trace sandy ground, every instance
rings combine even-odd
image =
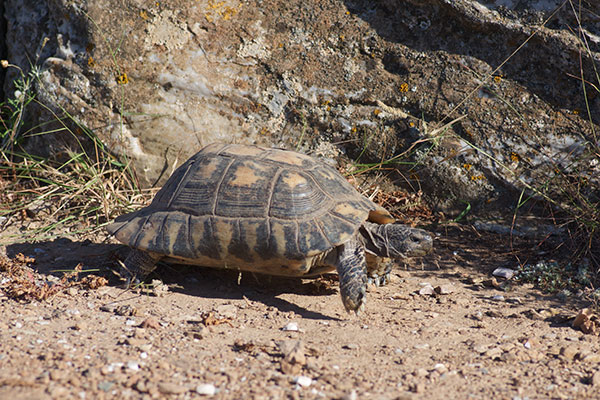
[[[477,232],[470,226],[452,225],[436,229],[435,252],[421,259],[410,260],[395,270],[389,286],[369,288],[366,311],[359,317],[345,313],[340,300],[335,276],[311,280],[285,279],[198,268],[164,265],[156,272],[166,285],[144,293],[123,290],[114,284],[102,285],[102,280],[74,276],[60,280],[64,273],[51,271],[74,268],[79,263],[84,270],[99,269],[95,274],[109,276],[107,271],[127,250],[98,235],[29,244],[13,244],[1,248],[8,258],[3,260],[0,279],[0,398],[20,399],[189,398],[211,397],[219,399],[315,398],[332,399],[586,399],[600,397],[600,346],[597,335],[587,335],[572,327],[573,318],[585,303],[575,296],[562,302],[527,285],[514,284],[495,288],[490,281],[494,268],[517,266],[515,255],[534,257],[533,244],[513,242],[512,251],[507,237]]]
[[[76,235],[65,231],[60,239],[24,244],[5,244],[22,239],[22,235],[50,223],[30,209],[0,220],[0,399],[187,399],[207,397],[221,399],[600,399],[600,344],[597,337],[572,328],[573,317],[589,303],[578,294],[565,299],[543,293],[530,285],[491,282],[493,270],[548,259],[536,241],[511,241],[509,236],[480,232],[469,225],[450,225],[434,227],[434,253],[398,266],[387,286],[369,288],[366,310],[360,317],[344,312],[335,276],[311,280],[285,279],[198,268],[162,265],[153,277],[166,283],[144,293],[122,290],[112,278],[108,284],[87,274],[111,278],[110,269],[128,251],[102,233]],[[338,121],[371,121],[377,99],[414,111],[418,118],[440,119],[466,96],[467,88],[502,62],[522,39],[482,31],[485,46],[479,47],[479,39],[446,18],[440,26],[412,31],[396,21],[401,17],[410,23],[422,19],[408,4],[396,13],[391,2],[319,2],[319,8],[308,2],[266,2],[260,7],[244,6],[239,16],[207,27],[206,55],[227,58],[254,34],[261,20],[274,55],[260,63],[260,78],[268,104],[286,83],[285,76],[310,88],[328,88],[337,95],[318,99],[318,106],[296,94],[288,116],[280,110],[266,125],[285,122],[281,142],[316,144],[331,136],[331,140],[362,143],[354,150],[375,160],[389,158],[414,143],[400,128],[406,123],[391,114],[388,121],[378,122],[382,132],[367,129],[336,136],[345,130]],[[486,95],[467,103],[471,121],[464,133],[479,135],[487,143],[495,125],[510,134],[506,121],[514,119],[513,99],[532,98],[518,106],[520,118],[536,117],[535,122],[517,125],[518,131],[537,125],[538,116],[551,114],[542,99],[547,88],[559,90],[560,77],[548,63],[525,69],[517,62],[505,65],[508,77],[492,84],[507,102]],[[136,47],[122,46],[129,72],[146,69]],[[255,113],[236,100],[233,110],[241,115]],[[569,125],[564,118],[551,121],[556,132]],[[98,63],[107,62],[112,79],[114,58],[96,57]],[[559,99],[551,98],[561,109],[575,108]],[[151,24],[134,9],[137,23]],[[79,265],[84,272],[63,277]],[[188,57],[186,52],[174,51],[169,56]],[[511,51],[502,53],[506,41]],[[253,106],[264,109],[259,100]]]

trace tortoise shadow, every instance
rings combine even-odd
[[[293,294],[303,296],[337,295],[337,289],[323,289],[315,290],[312,282],[305,283],[302,279],[271,276],[257,274],[246,272],[241,273],[237,271],[178,265],[169,265],[163,264],[156,271],[163,282],[176,284],[171,287],[170,291],[187,295],[208,298],[215,298],[238,300],[246,298],[250,301],[261,303],[268,307],[273,307],[282,312],[293,312],[306,319],[325,320],[339,320],[341,319],[310,310],[276,296],[283,294]]]
[[[61,276],[63,272],[73,270],[80,264],[83,271],[91,272],[98,275],[110,276],[111,266],[115,261],[114,255],[122,245],[103,243],[95,243],[90,240],[74,241],[67,238],[58,238],[51,241],[42,241],[34,243],[17,243],[6,245],[6,254],[10,259],[17,258],[19,254],[35,260],[28,265],[39,274]]]
[[[171,291],[192,296],[216,299],[246,299],[261,303],[269,307],[273,307],[282,312],[293,312],[308,319],[336,320],[337,318],[303,308],[277,296],[281,294],[295,294],[305,296],[318,296],[334,294],[337,290],[311,290],[311,285],[296,278],[284,278],[245,273],[238,285],[238,272],[208,268],[159,263],[158,269],[148,278],[157,278],[171,285]],[[83,272],[103,276],[109,279],[110,286],[119,286],[121,283],[113,272],[118,259],[123,260],[129,251],[128,247],[119,244],[95,243],[89,240],[73,241],[67,238],[60,238],[50,241],[42,241],[34,243],[18,243],[6,245],[6,255],[13,260],[19,253],[35,260],[30,265],[33,270],[40,274],[61,277],[64,272],[72,271],[80,265]]]
[[[472,273],[490,277],[494,269],[500,266],[517,267],[516,256],[524,263],[533,263],[540,258],[538,252],[546,249],[526,240],[517,240],[511,244],[506,236],[491,234],[480,235],[467,225],[456,224],[430,229],[435,236],[433,252],[426,256],[407,263],[406,271],[414,276],[444,278],[461,282]],[[247,299],[273,307],[284,312],[293,312],[307,319],[326,319],[331,320],[336,318],[303,308],[277,296],[284,293],[305,296],[337,295],[337,283],[326,289],[313,287],[315,282],[294,278],[283,278],[244,273],[239,285],[237,271],[161,264],[157,270],[158,277],[167,283],[177,284],[172,291],[198,297],[220,299]],[[82,270],[109,278],[114,277],[112,271],[118,259],[124,259],[128,251],[127,247],[119,244],[95,243],[89,240],[74,241],[64,238],[34,243],[23,243],[6,245],[7,256],[14,259],[18,253],[35,258],[32,268],[41,274],[61,276],[64,271],[72,270],[81,263]],[[560,301],[554,296],[532,289],[529,293],[537,299],[547,301],[558,306],[583,306],[587,304],[585,299],[572,296],[565,301]],[[110,279],[110,284],[116,286],[120,283],[115,279]],[[480,290],[474,287],[475,292]]]
[[[281,312],[293,312],[305,319],[320,320],[339,320],[341,319],[313,311],[312,311],[283,299],[276,297],[278,294],[290,292],[286,291],[277,291],[261,293],[251,287],[243,285],[239,287],[237,293],[224,294],[220,293],[216,293],[215,289],[205,291],[203,286],[195,286],[186,285],[171,287],[170,291],[177,293],[206,298],[240,300],[245,298],[251,301],[261,303],[268,307],[272,307]]]

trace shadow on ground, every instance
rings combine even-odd
[[[246,299],[259,302],[283,312],[290,311],[310,319],[332,319],[328,316],[303,308],[280,297],[283,293],[307,296],[339,296],[337,277],[327,276],[315,279],[304,279],[269,276],[246,272],[159,263],[157,269],[147,279],[158,279],[169,285],[171,291],[198,297],[220,299]],[[434,251],[426,257],[408,260],[405,264],[397,267],[413,275],[421,276],[424,280],[433,279],[464,280],[467,275],[490,277],[494,268],[503,267],[518,269],[520,264],[533,263],[544,257],[543,247],[534,241],[487,233],[483,234],[468,225],[453,224],[435,228]],[[40,274],[60,276],[65,272],[72,271],[80,264],[83,272],[88,272],[108,278],[111,285],[118,286],[120,282],[112,271],[119,259],[123,261],[129,249],[119,244],[95,243],[89,240],[77,241],[61,238],[52,241],[14,244],[6,246],[7,257],[14,258],[20,253],[36,260],[30,265]],[[546,295],[534,290],[534,295],[540,299],[559,303],[556,296]],[[474,285],[472,290],[477,291],[478,287]],[[464,272],[457,273],[458,268]]]
[[[329,316],[305,309],[278,297],[285,293],[312,296],[337,295],[337,279],[330,277],[309,280],[261,275],[247,272],[240,272],[182,265],[174,265],[159,263],[156,270],[148,277],[148,281],[158,279],[169,285],[171,291],[198,297],[220,299],[237,299],[246,298],[251,301],[256,301],[284,312],[292,311],[308,319],[333,319]],[[21,254],[35,260],[30,266],[41,275],[54,275],[60,278],[65,272],[72,271],[80,264],[84,273],[88,272],[108,278],[112,286],[120,285],[118,278],[112,271],[119,260],[124,260],[129,249],[119,244],[95,243],[88,240],[75,242],[63,237],[55,240],[32,243],[19,243],[6,246],[7,256],[12,259]]]

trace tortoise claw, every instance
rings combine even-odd
[[[342,301],[345,308],[348,313],[354,312],[358,315],[364,310],[365,306],[365,288],[360,288],[362,289],[352,291],[344,290],[342,293]]]
[[[139,286],[142,282],[140,279],[135,276],[132,275],[132,276],[125,278],[125,282],[123,283],[123,287],[127,289],[131,288],[135,288]]]
[[[365,304],[366,302],[363,298],[363,300],[357,309],[354,310],[356,316],[361,316],[365,309]]]
[[[117,285],[124,289],[134,288],[140,285],[142,282],[135,273],[133,273],[121,260],[117,260],[118,264],[118,268],[112,272],[123,282]]]
[[[386,285],[390,282],[391,276],[392,275],[388,272],[382,275],[374,274],[368,277],[368,282],[369,284],[373,284],[378,287]]]

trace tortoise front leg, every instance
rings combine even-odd
[[[349,312],[353,311],[358,315],[364,308],[367,283],[367,268],[364,249],[355,238],[340,246],[336,262],[336,268],[339,276],[340,292],[345,309]]]
[[[387,285],[390,281],[391,273],[394,263],[391,259],[377,256],[366,252],[367,270],[368,280],[369,284],[374,283],[377,287]]]
[[[121,275],[125,278],[127,287],[138,284],[149,274],[156,269],[156,264],[163,256],[137,249],[132,249],[127,257],[121,266],[120,271]]]

